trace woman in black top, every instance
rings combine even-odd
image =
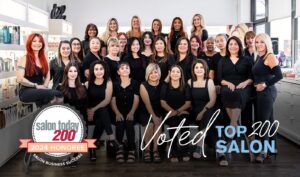
[[[126,34],[127,33],[121,32],[119,33],[118,34],[118,38],[120,50],[118,55],[121,61],[123,61],[124,57],[126,56],[127,50],[126,45],[127,47],[127,42],[128,38]]]
[[[199,59],[203,59],[207,62],[208,68],[209,72],[212,66],[212,63],[214,55],[216,54],[215,50],[215,46],[214,43],[215,39],[213,37],[209,37],[206,41],[205,45],[206,51],[204,52],[200,52],[200,53],[197,58]]]
[[[65,40],[66,41],[62,41],[59,43],[58,52],[58,56],[57,58],[50,61],[50,75],[52,80],[53,78],[53,84],[52,89],[54,89],[55,90],[60,83],[61,83],[65,67],[70,61],[71,59],[71,46],[70,42]]]
[[[129,63],[130,67],[131,73],[130,77],[139,82],[139,83],[143,83],[141,82],[145,81],[145,73],[146,65],[147,65],[145,57],[141,54],[140,40],[136,37],[132,37],[128,39],[127,50],[128,50],[127,54],[124,59],[124,61],[126,61]]]
[[[202,43],[199,37],[195,35],[194,35],[190,38],[191,52],[196,58],[199,58],[200,54],[203,52]]]
[[[75,37],[70,40],[72,52],[71,57],[77,62],[79,69],[78,73],[80,78],[80,80],[82,83],[85,82],[84,72],[82,70],[82,65],[84,57],[83,56],[83,48],[82,44],[79,39]]]
[[[186,83],[191,77],[191,67],[192,63],[196,58],[191,52],[191,47],[188,38],[184,37],[183,37],[179,39],[176,45],[175,54],[175,58],[177,66],[178,65],[182,68],[185,81]]]
[[[98,37],[94,37],[92,38],[91,38],[89,42],[90,42],[89,47],[90,47],[90,51],[88,53],[85,57],[82,65],[82,69],[84,73],[84,75],[87,81],[89,78],[89,73],[90,65],[94,62],[102,59],[101,58],[99,51],[100,53],[101,44],[100,39]]]
[[[84,55],[87,55],[89,53],[90,49],[90,42],[91,38],[97,37],[98,35],[98,30],[96,25],[91,23],[87,25],[85,32],[85,36],[83,41],[82,42],[83,47],[84,51]]]
[[[65,68],[63,77],[62,82],[57,88],[57,90],[61,91],[63,93],[64,97],[64,103],[71,105],[69,106],[74,106],[82,115],[85,120],[86,120],[87,93],[87,91],[84,85],[80,82],[79,75],[79,70],[78,65],[74,62],[70,62]]]
[[[108,136],[110,146],[111,145],[115,145],[114,137],[111,124],[110,116],[107,107],[111,100],[112,94],[113,85],[110,79],[108,74],[108,70],[107,66],[105,62],[101,60],[92,63],[90,69],[90,73],[91,73],[89,81],[87,86],[88,88],[87,92],[88,96],[88,107],[87,111],[88,121],[95,121],[95,127],[93,135],[93,139],[99,139],[102,135],[104,128]],[[96,161],[96,154],[95,149],[91,149],[90,153],[90,161]]]
[[[157,130],[157,135],[159,135],[162,131],[158,129],[161,123],[162,119],[162,111],[160,103],[160,99],[161,85],[159,81],[161,73],[160,69],[158,65],[151,62],[147,67],[145,77],[146,81],[140,85],[140,94],[143,104],[140,105],[139,123],[144,127],[148,126],[144,134],[145,146],[146,146],[144,154],[144,162],[151,162],[150,147],[150,142],[151,138]],[[157,142],[159,136],[155,136],[153,140],[153,162],[160,162],[161,160],[158,151],[158,147]],[[149,119],[151,114],[151,121]]]
[[[255,63],[254,62],[254,56],[255,46],[254,39],[256,35],[253,31],[248,31],[245,35],[244,40],[244,44],[246,47],[243,52],[244,52],[244,55],[250,58],[251,58],[251,62]]]
[[[155,40],[154,43],[154,47],[153,54],[151,62],[157,63],[159,65],[161,72],[160,82],[167,81],[168,79],[168,73],[170,68],[175,62],[175,60],[173,56],[169,54],[167,48],[166,43],[163,37],[162,36],[158,36]]]
[[[275,101],[277,95],[277,91],[275,85],[277,82],[283,78],[279,63],[276,57],[273,53],[272,44],[270,37],[266,34],[258,34],[255,39],[255,49],[258,54],[258,58],[255,63],[252,69],[253,76],[254,80],[254,84],[256,89],[257,116],[256,121],[260,121],[263,123],[266,121],[270,121],[270,126],[274,122],[273,109],[273,105]],[[267,153],[262,151],[256,158],[256,162],[263,162],[266,157]],[[264,147],[264,141],[276,140],[274,136],[270,137],[266,133],[266,135],[259,138],[262,142]],[[266,132],[266,126],[262,126],[262,132]],[[275,132],[273,125],[270,132]],[[267,152],[269,155],[273,153]]]
[[[168,35],[164,33],[162,33],[162,24],[161,20],[156,18],[156,20],[155,18],[152,22],[152,23],[151,27],[152,25],[151,31],[154,37],[154,39],[159,36],[163,37],[163,40],[164,38],[166,42],[167,41],[167,37]]]
[[[135,139],[134,124],[134,120],[136,112],[139,102],[139,86],[138,82],[134,80],[129,77],[130,73],[130,65],[126,62],[121,62],[119,66],[118,73],[120,77],[118,81],[114,82],[113,91],[113,95],[111,103],[112,108],[115,114],[116,122],[116,136],[118,141],[120,145],[117,154],[116,158],[118,162],[122,163],[124,160],[123,141],[124,131],[126,131],[127,138],[128,142],[128,154],[127,163],[131,163],[135,161]]]
[[[17,70],[16,74],[17,78],[17,82],[21,85],[19,93],[19,97],[22,102],[35,102],[38,107],[42,106],[49,103],[49,102],[53,103],[57,103],[62,102],[62,96],[61,92],[47,88],[50,80],[50,75],[48,63],[46,57],[44,53],[45,43],[43,37],[39,34],[35,33],[29,35],[26,44],[26,55],[19,60],[17,66]]]
[[[206,29],[205,30],[205,25],[203,16],[200,14],[195,14],[192,19],[192,26],[193,26],[191,31],[191,35],[195,35],[199,37],[201,41],[201,46],[202,44],[201,48],[205,49],[205,42],[208,38],[208,33]]]
[[[110,38],[109,38],[107,42],[108,48],[108,54],[105,58],[104,56],[104,60],[107,64],[109,68],[109,72],[112,82],[116,82],[118,78],[119,77],[117,72],[119,67],[120,58],[118,57],[119,49],[119,43],[117,38],[112,37]]]
[[[210,79],[208,79],[208,68],[207,64],[204,60],[200,59],[199,60],[195,60],[192,65],[192,79],[189,80],[188,83],[191,89],[192,107],[192,113],[193,117],[192,118],[196,123],[199,127],[199,131],[203,130],[207,125],[213,113],[213,108],[216,100],[216,96],[215,87],[213,81]],[[193,157],[196,158],[200,158],[202,154],[202,150],[201,147],[204,142],[202,139],[197,145],[196,151],[193,153]],[[210,139],[214,139],[213,134],[209,134],[211,135],[207,136]],[[214,132],[213,130],[209,130],[210,132]],[[213,148],[214,148],[216,140],[214,143]]]
[[[171,54],[175,54],[175,50],[178,39],[182,37],[186,37],[188,36],[186,32],[184,32],[182,19],[179,17],[175,17],[172,22],[171,28],[171,32],[168,35],[168,41],[169,53]]]
[[[185,83],[183,71],[179,65],[173,65],[170,69],[170,79],[169,83],[165,83],[162,87],[161,92],[161,105],[164,110],[171,113],[165,123],[172,127],[176,127],[185,119],[183,126],[187,126],[189,122],[189,110],[191,107],[191,99],[190,90],[189,86]],[[189,161],[190,159],[189,153],[189,149],[188,145],[182,146],[179,150],[178,143],[178,136],[176,136],[170,150],[170,157],[171,162],[178,162],[179,155],[183,156],[182,161]],[[173,137],[175,132],[175,128],[169,131],[170,137]],[[187,138],[180,143],[185,144],[190,140]],[[181,128],[180,132],[182,133],[188,130],[185,128]]]
[[[226,46],[226,58],[221,60],[220,59],[218,70],[219,68],[218,75],[221,85],[221,96],[222,102],[230,119],[230,125],[236,127],[241,113],[241,110],[244,109],[245,105],[249,98],[251,93],[251,89],[252,79],[251,74],[252,64],[249,59],[244,57],[242,51],[242,44],[239,38],[234,36],[228,39]]]
[[[225,58],[226,54],[226,50],[227,36],[224,34],[217,34],[215,38],[216,47],[221,51],[217,53],[213,56],[210,68],[209,77],[210,78],[214,80],[214,84],[216,85],[216,90],[219,95],[219,90],[220,82],[217,77],[218,75],[218,71],[219,61]]]
[[[153,48],[154,42],[154,38],[152,33],[148,31],[147,31],[143,33],[141,40],[142,44],[141,47],[141,54],[145,56],[147,63],[148,64],[150,60],[152,55],[153,55]]]

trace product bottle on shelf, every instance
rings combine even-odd
[[[3,30],[4,29],[0,28],[0,44],[3,43],[4,43],[3,38]]]
[[[3,31],[3,40],[4,42],[2,43],[6,44],[10,44],[11,42],[11,36],[9,32],[9,28],[6,26],[4,26]]]

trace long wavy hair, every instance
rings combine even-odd
[[[163,42],[164,46],[164,56],[162,60],[158,62],[166,63],[164,62],[168,62],[167,61],[169,57],[169,54],[167,49],[167,45],[164,38],[161,36],[157,36],[154,41],[153,46],[153,53],[151,61],[152,62],[158,63],[157,58],[156,60],[157,56],[157,52],[155,48],[155,46],[156,42],[161,41]]]
[[[45,43],[43,38],[41,34],[35,33],[29,35],[26,44],[26,61],[25,72],[25,76],[34,76],[32,75],[37,74],[36,68],[36,64],[35,60],[36,60],[34,53],[34,52],[31,46],[33,41],[35,37],[38,37],[40,42],[42,43],[42,47],[39,51],[38,55],[41,66],[42,73],[44,77],[46,76],[49,70],[49,68],[47,60],[44,53]]]
[[[80,81],[80,79],[79,74],[80,74],[78,65],[74,62],[70,62],[66,67],[64,71],[63,77],[61,85],[61,92],[63,93],[64,97],[68,97],[69,99],[71,98],[71,94],[69,90],[70,90],[69,84],[68,73],[71,67],[75,67],[77,71],[78,74],[75,80],[75,84],[76,92],[78,99],[81,99],[86,97],[87,95],[85,87],[84,87]]]
[[[75,37],[71,38],[70,40],[71,48],[72,46],[73,41],[77,40],[79,43],[81,49],[80,50],[78,54],[77,53],[78,57],[75,57],[73,49],[72,52],[72,56],[71,57],[75,59],[79,62],[83,62],[84,57],[83,52],[84,48],[83,50],[83,46],[79,38]]]

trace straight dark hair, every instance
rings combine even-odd
[[[174,65],[171,66],[169,70],[171,72],[173,68],[177,68],[179,69],[181,73],[181,77],[179,82],[180,82],[179,90],[182,91],[184,91],[185,87],[185,80],[183,70],[179,65],[174,64]],[[174,88],[172,85],[171,78],[170,76],[169,87],[170,88],[172,88],[170,89]]]
[[[103,65],[102,66],[104,69],[104,77],[103,75],[104,82],[106,82],[110,80],[109,71],[109,69],[107,65],[104,61],[100,60],[96,61],[94,61],[91,65],[89,69],[90,76],[89,79],[88,83],[89,85],[93,84],[96,78],[95,74],[94,73],[94,69],[97,64]]]
[[[91,28],[95,28],[96,32],[95,38],[97,35],[98,37],[98,29],[96,25],[92,23],[88,24],[85,31],[85,35],[84,39],[88,41],[90,37],[88,34],[88,30]]]
[[[226,56],[230,57],[231,55],[229,51],[229,44],[231,40],[235,40],[237,43],[239,47],[238,56],[238,58],[241,58],[243,55],[243,46],[241,41],[238,37],[234,36],[233,36],[229,38],[226,44]]]

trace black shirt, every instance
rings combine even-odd
[[[87,98],[86,94],[87,90],[86,90],[85,86],[81,85],[83,86],[81,86],[84,91],[85,92],[80,94],[86,95],[81,98],[77,95],[76,88],[73,88],[69,87],[68,93],[66,96],[64,93],[64,103],[71,105],[69,106],[74,106],[76,110],[77,109],[85,118],[86,114]],[[62,92],[62,87],[60,84],[57,88],[57,90]]]
[[[156,56],[154,62],[158,64],[160,68],[161,72],[161,75],[160,82],[163,82],[168,75],[169,70],[174,63],[175,65],[175,60],[173,56],[171,55],[170,54],[166,61],[162,61],[165,59],[162,57]]]
[[[234,65],[229,57],[225,57],[224,59],[219,62],[218,80],[220,81],[225,80],[234,84],[235,85],[237,85],[242,82],[248,79],[252,79],[252,75],[251,71],[252,67],[252,63],[249,61],[251,60],[246,57],[243,57],[239,58],[235,65]]]
[[[251,63],[254,64],[254,53],[250,54],[249,50],[247,49],[249,48],[245,48],[243,52],[244,56],[248,57],[249,60],[250,58]]]
[[[100,59],[95,56],[92,52],[89,52],[85,57],[83,63],[82,62],[82,67],[83,73],[86,69],[90,69],[90,65],[94,62],[100,60]]]
[[[208,87],[208,80],[206,80],[205,83],[205,87],[194,87],[194,83],[192,80],[191,85],[191,93],[193,109],[194,112],[197,113],[201,112],[207,103],[210,101]]]
[[[193,61],[197,58],[193,55],[191,53],[188,57],[187,55],[186,58],[180,61],[178,59],[176,62],[177,66],[178,65],[182,68],[184,76],[185,82],[187,82],[191,77],[191,69]]]
[[[210,68],[210,70],[214,71],[214,84],[216,85],[220,85],[220,81],[218,79],[218,74],[219,68],[218,70],[219,65],[219,61],[225,58],[225,56],[222,56],[219,52],[217,53],[213,56]]]
[[[172,52],[175,54],[175,49],[178,39],[185,36],[184,32],[183,35],[180,35],[179,31],[174,31],[172,38],[170,39],[171,47]]]
[[[117,107],[120,112],[121,113],[127,115],[130,111],[132,108],[134,101],[134,95],[138,96],[139,94],[139,86],[138,82],[132,79],[130,81],[130,85],[129,85],[125,88],[122,87],[120,82],[114,82],[113,89],[113,97],[117,98],[116,99],[116,103]]]
[[[201,59],[205,60],[208,66],[208,70],[210,70],[212,64],[213,56],[207,56],[205,52],[200,52],[198,56],[197,55],[197,59]]]
[[[135,80],[141,83],[144,81],[145,81],[145,75],[146,63],[146,59],[142,56],[144,55],[140,55],[140,58],[133,58],[132,55],[128,54],[124,59],[124,61],[128,62],[130,66],[130,77]]]
[[[64,73],[65,65],[63,61],[61,61],[61,66],[58,65],[57,60],[58,59],[54,59],[50,61],[50,79],[53,79],[53,84],[52,89],[56,89],[58,85],[62,82],[63,75]]]
[[[89,41],[90,40],[83,40],[82,43],[83,48],[84,52],[84,55],[86,55],[90,52]]]
[[[91,83],[88,87],[87,96],[88,94],[88,108],[92,108],[94,107],[104,100],[106,95],[104,94],[106,93],[107,81],[102,81],[104,82],[100,85],[96,85],[95,83]]]
[[[167,103],[172,109],[176,110],[178,109],[185,104],[185,101],[191,101],[190,87],[187,83],[182,91],[178,88],[170,88],[169,83],[164,83],[161,90],[161,100],[163,100],[167,102]]]
[[[113,82],[117,81],[117,80],[119,77],[118,73],[117,73],[119,65],[119,61],[113,60],[108,57],[107,55],[105,58],[104,56],[104,62],[106,62],[106,65],[107,63],[109,69],[109,73],[110,77]]]

